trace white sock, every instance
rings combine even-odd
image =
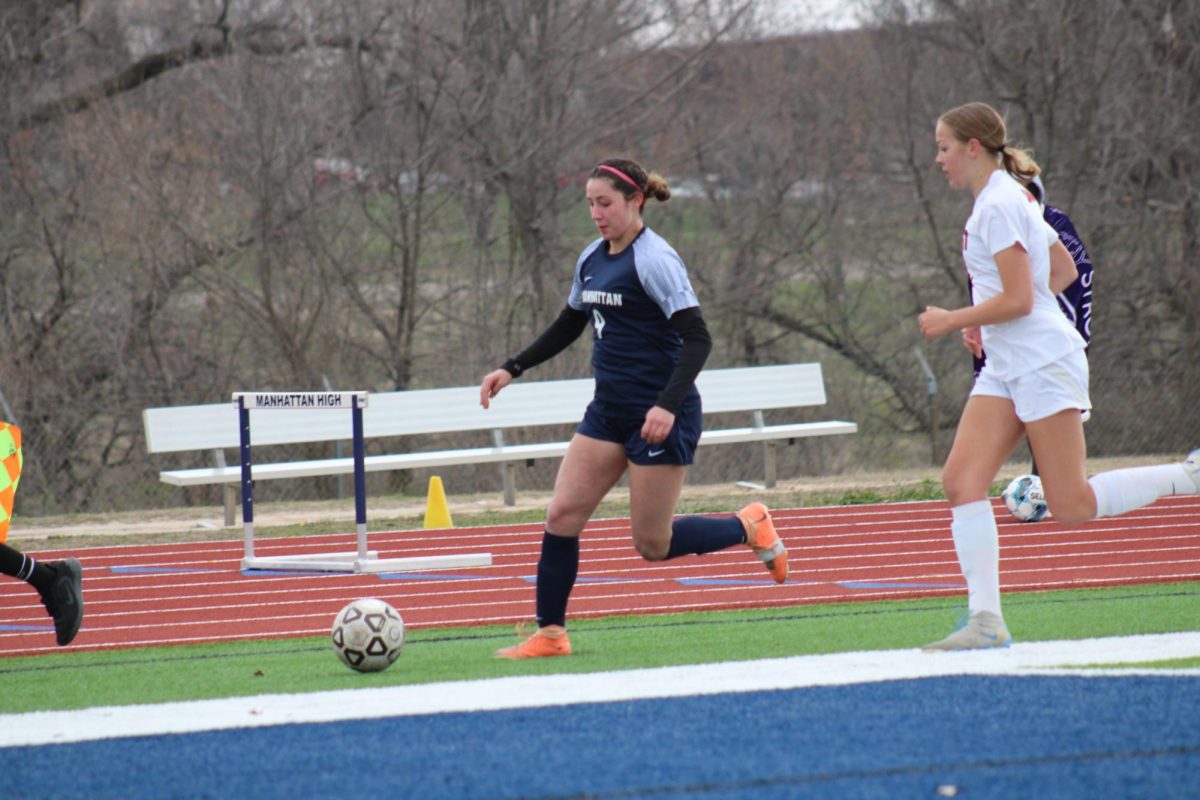
[[[1177,494],[1196,494],[1196,486],[1181,464],[1167,464],[1151,466],[1119,469],[1096,474],[1088,480],[1095,494],[1097,505],[1097,518],[1116,516],[1150,504],[1160,498]]]
[[[952,534],[958,559],[968,587],[968,606],[970,612],[987,611],[1000,615],[999,562],[998,530],[990,502],[985,499],[952,508]]]

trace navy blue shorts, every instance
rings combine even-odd
[[[595,400],[590,403],[576,432],[591,438],[623,444],[628,461],[641,465],[691,465],[702,430],[702,412],[699,398],[685,402],[677,414],[675,422],[665,441],[653,446],[642,438],[641,431],[645,421],[645,411],[638,412],[625,407],[614,407]]]

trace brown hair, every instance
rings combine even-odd
[[[647,173],[642,167],[632,160],[616,158],[603,160],[593,168],[590,177],[607,179],[629,201],[636,193],[641,192],[644,198],[653,198],[661,202],[666,201],[672,196],[666,178],[655,172]]]
[[[992,106],[979,102],[972,102],[954,108],[944,113],[937,121],[949,129],[960,142],[967,143],[972,139],[978,140],[981,146],[1000,157],[1004,170],[1017,179],[1027,181],[1040,174],[1041,170],[1030,150],[1016,146],[1008,141],[1006,127],[1003,117]]]

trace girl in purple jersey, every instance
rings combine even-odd
[[[952,511],[952,536],[967,586],[970,615],[966,626],[925,650],[959,650],[1005,646],[1012,641],[1000,611],[998,530],[987,493],[992,482],[1023,436],[1027,436],[1040,472],[1049,508],[1060,525],[1075,526],[1098,517],[1119,515],[1173,494],[1200,494],[1200,449],[1193,451],[1183,463],[1114,470],[1087,478],[1082,412],[1090,408],[1085,342],[1059,308],[1050,287],[1063,288],[1073,280],[1074,262],[1054,230],[1044,221],[1037,201],[1019,181],[1032,179],[1040,170],[1027,152],[1009,145],[1003,117],[987,104],[971,103],[945,112],[936,124],[937,162],[952,188],[969,190],[976,201],[963,233],[963,255],[971,280],[973,305],[952,310],[929,306],[917,319],[922,334],[929,340],[960,330],[964,345],[976,355],[985,347],[988,356],[963,410],[942,480]]]
[[[611,158],[595,166],[587,183],[585,198],[600,235],[579,257],[568,302],[559,316],[530,346],[482,379],[480,398],[484,409],[513,379],[565,349],[592,323],[595,394],[560,466],[545,526],[536,584],[537,632],[516,645],[497,651],[496,656],[513,659],[568,655],[572,652],[565,626],[567,602],[578,572],[580,533],[602,499],[627,471],[629,475],[631,526],[635,548],[647,561],[659,561],[686,554],[703,554],[747,543],[779,584],[787,580],[787,554],[764,504],[755,502],[730,517],[672,517],[701,432],[701,402],[694,383],[711,349],[711,340],[683,262],[671,246],[642,222],[645,199],[667,200],[671,195],[665,179],[628,160]]]

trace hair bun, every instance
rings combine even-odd
[[[661,202],[667,201],[671,196],[671,192],[667,181],[663,176],[656,172],[650,172],[647,178],[645,194]]]

